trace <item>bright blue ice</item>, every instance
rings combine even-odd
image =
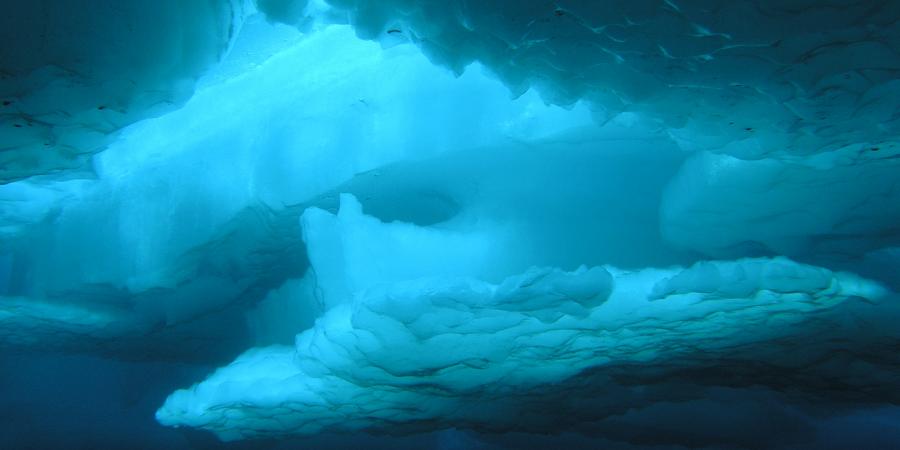
[[[8,354],[102,357],[115,365],[141,361],[218,368],[209,375],[155,383],[159,425],[205,430],[226,441],[271,437],[472,432],[472,440],[446,446],[487,446],[494,433],[527,433],[586,436],[608,446],[821,447],[831,422],[848,428],[872,409],[891,418],[898,396],[900,220],[900,8],[894,2],[734,1],[521,1],[310,0],[219,0],[200,3],[104,1],[91,5],[22,4],[0,19],[0,79],[0,346]],[[511,434],[494,443],[499,447],[521,447]]]

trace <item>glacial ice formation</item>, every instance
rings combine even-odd
[[[345,27],[328,28],[307,39],[284,28],[275,38],[292,44],[255,67],[224,79],[215,73],[181,109],[124,129],[108,150],[94,158],[99,180],[31,179],[0,186],[4,269],[13,279],[0,292],[13,302],[22,297],[43,305],[32,314],[6,324],[5,333],[14,341],[29,333],[28,341],[55,347],[133,353],[134,339],[173,332],[171,351],[202,356],[204,343],[244,338],[223,326],[229,322],[242,329],[243,309],[289,278],[302,276],[307,264],[296,218],[305,203],[361,173],[414,155],[420,158],[453,150],[532,139],[575,124],[591,124],[590,114],[582,108],[569,112],[545,106],[533,94],[511,102],[498,83],[475,71],[459,79],[429,64],[411,47],[398,47],[382,53],[375,44],[355,40]],[[115,322],[128,326],[80,328],[83,339],[58,339],[54,334],[73,328],[41,313],[80,298],[116,312]],[[211,328],[192,324],[210,314],[223,314]],[[245,32],[270,26],[260,20],[245,26]],[[250,103],[267,114],[241,114]],[[176,344],[182,339],[197,340],[201,349]],[[295,66],[317,64],[298,78]],[[120,338],[115,342],[91,338],[97,333]],[[444,125],[469,130],[464,134],[450,134]],[[405,87],[410,85],[429,90],[427,97]],[[292,174],[294,167],[304,167],[304,177]],[[195,176],[199,166],[207,176]],[[405,128],[417,123],[412,135]],[[293,95],[271,95],[286,90]]]
[[[290,433],[312,434],[324,431],[405,430],[458,427],[506,431],[513,429],[547,431],[540,412],[551,407],[559,416],[549,424],[563,427],[618,414],[622,405],[612,404],[571,413],[577,402],[566,398],[580,378],[592,379],[579,395],[602,396],[628,389],[627,382],[616,377],[624,366],[636,377],[705,369],[723,359],[736,367],[727,375],[735,379],[758,377],[758,383],[774,382],[765,377],[788,371],[812,384],[827,382],[825,367],[851,342],[821,343],[829,335],[856,331],[886,293],[877,283],[780,258],[697,263],[693,267],[623,271],[610,266],[563,270],[532,268],[494,284],[477,279],[505,255],[478,244],[477,236],[461,236],[455,232],[398,222],[385,224],[360,214],[358,201],[344,195],[337,217],[316,209],[304,213],[305,238],[312,255],[312,265],[324,303],[332,307],[310,329],[298,335],[294,347],[278,346],[253,349],[194,387],[174,393],[156,415],[162,424],[203,427],[227,440]],[[863,374],[852,381],[854,388],[870,387],[877,379]],[[784,357],[788,349],[804,353]],[[639,408],[643,398],[631,405]]]
[[[119,1],[51,7],[45,0],[16,6],[1,24],[3,45],[4,74],[0,82],[3,171],[0,179],[7,180],[83,165],[85,157],[103,148],[117,129],[180,104],[192,90],[194,80],[220,59],[256,7],[271,19],[307,30],[316,22],[350,22],[360,37],[390,44],[413,41],[431,60],[460,74],[473,60],[483,63],[518,95],[535,86],[548,101],[567,106],[586,98],[608,117],[627,110],[657,119],[684,148],[722,152],[743,158],[758,158],[773,154],[803,155],[836,150],[853,145],[894,146],[899,128],[893,105],[897,104],[898,38],[897,19],[900,9],[894,2],[785,0],[728,2],[641,0],[619,0],[601,5],[579,0],[530,0],[512,3],[506,1],[322,0],[217,0],[203,3]]]
[[[626,448],[653,446],[817,448],[826,425],[900,402],[900,332],[895,325],[900,316],[900,2],[877,0],[359,0],[35,1],[5,5],[0,21],[0,310],[0,354],[78,354],[111,359],[222,368],[170,395],[155,415],[160,424],[212,431],[224,440],[363,432],[393,435],[448,430],[593,435]]]
[[[857,143],[877,145],[893,144],[897,136],[897,80],[900,7],[896,2],[785,0],[720,2],[714,1],[625,0],[599,3],[575,0],[506,2],[502,1],[333,0],[336,9],[346,10],[360,38],[380,40],[391,34],[403,34],[435,62],[461,73],[470,62],[479,60],[517,93],[536,86],[552,103],[569,104],[581,99],[590,99],[612,115],[622,111],[638,112],[661,121],[677,141],[689,149],[722,152],[742,158],[758,158],[773,154],[803,155],[835,150]]]

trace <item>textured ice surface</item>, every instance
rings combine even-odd
[[[582,107],[569,111],[544,105],[534,94],[511,101],[503,85],[474,69],[461,78],[430,64],[410,45],[383,51],[375,44],[355,39],[348,27],[332,27],[307,37],[287,27],[272,27],[256,17],[243,30],[279,50],[261,52],[255,65],[244,62],[252,57],[233,53],[221,68],[202,80],[196,93],[180,110],[124,128],[107,150],[93,160],[99,180],[34,178],[0,186],[0,254],[7,262],[0,270],[11,279],[0,287],[0,295],[42,304],[97,304],[116,312],[118,326],[86,323],[76,328],[52,317],[29,322],[30,314],[4,324],[0,343],[28,342],[41,347],[128,352],[135,345],[130,338],[175,333],[147,343],[193,358],[203,358],[204,352],[177,343],[187,340],[200,347],[244,339],[244,334],[228,328],[243,327],[243,311],[289,278],[301,278],[307,265],[297,219],[305,204],[362,172],[411,157],[422,158],[476,147],[532,140],[576,124],[591,124],[590,113]],[[236,50],[263,48],[238,41]],[[97,341],[94,336],[120,337],[113,342]],[[453,128],[468,130],[463,134],[449,132]]]
[[[172,109],[190,95],[195,79],[222,57],[242,24],[245,6],[241,0],[222,0],[186,3],[176,0],[153,2],[108,0],[67,2],[63,4],[43,0],[5,5],[0,24],[0,58],[3,62],[0,74],[0,182],[52,171],[83,166],[90,155],[104,148],[113,132],[140,119]]]
[[[518,93],[536,86],[550,102],[565,104],[588,98],[612,115],[622,111],[638,111],[661,121],[685,148],[729,153],[737,157],[756,158],[771,154],[801,155],[835,150],[851,144],[892,145],[898,136],[896,106],[898,91],[900,8],[896,2],[784,0],[719,2],[714,1],[626,0],[599,3],[579,0],[480,1],[336,0],[329,2],[345,12],[361,37],[374,40],[393,39],[399,34],[414,42],[432,61],[460,72],[472,61],[481,61]]]
[[[550,426],[570,427],[616,414],[620,404],[592,405],[571,417],[573,403],[565,397],[582,378],[593,379],[579,394],[589,397],[611,395],[628,388],[625,380],[615,378],[621,367],[629,367],[634,377],[661,377],[702,369],[725,359],[736,365],[729,378],[755,377],[760,385],[776,382],[778,373],[805,374],[807,383],[827,382],[827,377],[811,368],[829,364],[834,351],[862,351],[867,344],[850,339],[825,343],[819,339],[855,330],[887,292],[877,283],[780,258],[703,262],[688,268],[646,269],[632,273],[608,266],[572,270],[532,268],[494,284],[476,278],[504,254],[478,253],[482,248],[449,231],[359,217],[359,203],[346,195],[336,218],[316,209],[304,214],[305,237],[311,250],[324,254],[312,257],[312,269],[320,282],[318,294],[333,307],[308,330],[298,335],[294,346],[254,348],[192,388],[174,393],[156,415],[163,424],[208,428],[227,440],[262,435],[362,430],[395,432],[446,427],[469,427],[494,430],[542,430]],[[877,377],[862,375],[850,381],[858,387],[869,386]],[[698,378],[690,382],[701,387],[722,380]],[[679,392],[661,395],[660,402],[678,397]]]
[[[0,112],[4,181],[83,164],[85,156],[103,148],[111,132],[181,101],[191,92],[194,79],[219,59],[256,5],[272,20],[292,24],[307,31],[315,21],[351,23],[359,36],[389,45],[412,41],[434,62],[460,73],[474,60],[483,63],[516,93],[537,87],[550,102],[569,105],[586,98],[610,116],[625,111],[639,112],[660,121],[684,148],[728,153],[742,158],[757,158],[771,154],[802,155],[839,149],[852,144],[893,146],[899,132],[894,106],[897,102],[899,7],[893,2],[736,1],[732,2],[625,0],[599,4],[578,0],[513,2],[492,0],[474,3],[461,1],[275,0],[259,1],[217,0],[198,4],[105,1],[100,4],[49,7],[46,2],[29,2],[9,9],[2,24],[4,46]],[[301,77],[305,66],[294,67]]]

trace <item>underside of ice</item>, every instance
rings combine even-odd
[[[578,433],[600,447],[822,448],[828,423],[899,403],[900,285],[900,1],[521,0],[363,0],[39,1],[6,5],[0,17],[0,288],[0,355],[85,355],[125,364],[182,364],[213,373],[158,386],[159,424],[211,431],[224,440],[367,433],[396,436],[453,429],[474,432],[473,437]],[[880,441],[862,440],[857,447],[875,449]]]

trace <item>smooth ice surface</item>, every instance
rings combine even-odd
[[[900,163],[893,148],[881,149],[857,146],[831,155],[819,155],[798,161],[770,160],[742,160],[730,156],[701,153],[693,156],[670,182],[662,208],[662,227],[664,235],[674,244],[717,256],[740,254],[755,246],[751,251],[766,251],[788,255],[830,255],[843,258],[857,258],[872,250],[899,244],[897,225],[900,221],[900,193],[896,177]]]
[[[852,0],[556,0],[365,0],[35,1],[4,4],[0,27],[0,446],[14,448],[483,448],[886,448],[898,437],[900,256],[899,108],[900,2]],[[69,405],[87,405],[83,414],[69,413]]]

